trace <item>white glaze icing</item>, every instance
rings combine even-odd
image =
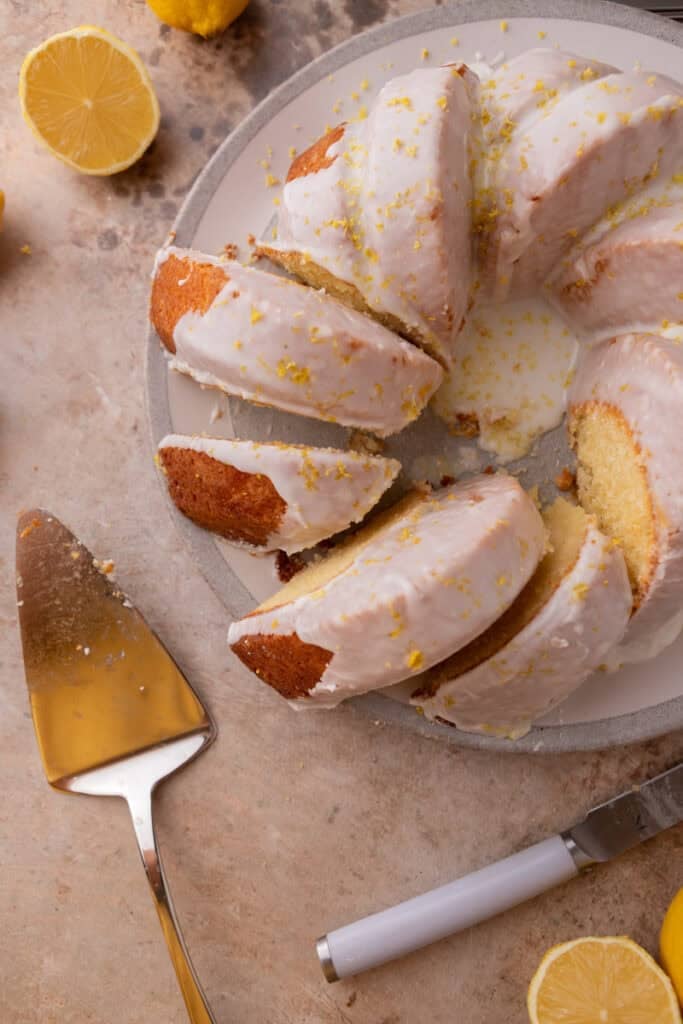
[[[577,238],[601,217],[608,206],[619,202],[657,176],[669,176],[679,164],[683,147],[683,119],[681,86],[664,76],[645,71],[609,74],[609,67],[593,64],[580,70],[579,59],[557,52],[555,60],[576,61],[574,84],[569,78],[563,88],[553,85],[548,89],[544,77],[534,86],[545,105],[536,110],[519,97],[512,105],[522,110],[521,124],[516,126],[510,117],[498,157],[490,159],[487,173],[492,180],[492,193],[483,192],[479,218],[492,223],[484,233],[486,248],[485,280],[499,301],[511,293],[520,298],[533,293]],[[514,63],[523,73],[525,54],[508,66],[508,76]]]
[[[176,352],[171,364],[174,369],[190,375],[201,384],[294,413],[366,429],[382,437],[397,432],[418,416],[444,376],[441,368],[434,360],[369,318],[350,309],[324,293],[238,263],[180,249],[162,249],[161,261],[172,255],[221,267],[230,278],[204,314],[186,312],[173,329]]]
[[[484,115],[483,134],[482,141],[487,149],[494,146],[500,147],[499,152],[491,154],[494,167],[503,151],[511,133],[526,133],[534,123],[554,109],[564,96],[584,83],[585,77],[598,78],[617,71],[615,67],[563,51],[544,47],[529,50],[505,63],[481,80],[481,111]]]
[[[683,628],[683,608],[657,626],[650,626],[645,634],[634,639],[626,639],[624,643],[619,643],[605,658],[606,666],[609,671],[616,671],[623,665],[639,663],[653,658],[670,645],[678,638]]]
[[[464,416],[469,422],[473,416],[479,424],[479,446],[497,455],[499,463],[504,463],[525,455],[537,437],[559,424],[565,411],[565,399],[577,348],[575,337],[559,315],[540,298],[525,301],[477,307],[468,317],[459,338],[453,364],[432,402],[433,409],[445,422],[457,429]]]
[[[644,642],[653,655],[662,650],[655,642],[658,636],[662,646],[676,638],[664,626],[680,614],[683,603],[683,433],[681,429],[681,411],[683,407],[683,349],[679,344],[650,335],[627,335],[582,350],[568,400],[570,418],[575,407],[594,401],[611,405],[620,411],[640,446],[641,456],[654,506],[658,510],[656,565],[652,581],[621,642],[621,661],[626,662],[629,650],[638,652]]]
[[[414,697],[412,703],[419,705],[429,719],[442,718],[467,731],[517,738],[525,734],[533,722],[561,702],[597,669],[623,635],[631,613],[632,597],[624,560],[620,551],[591,523],[588,527],[576,562],[532,620],[511,640],[495,654],[469,671],[449,680],[447,674],[432,697]]]
[[[678,170],[670,175],[658,175],[647,185],[622,201],[610,205],[605,214],[588,229],[549,278],[550,282],[572,263],[588,247],[600,241],[616,228],[625,223],[648,215],[651,210],[671,207],[683,200],[683,174]]]
[[[344,134],[327,148],[323,164],[314,172],[287,180],[283,188],[282,203],[278,214],[277,239],[267,243],[271,249],[303,251],[313,260],[344,281],[355,283],[355,267],[363,254],[357,249],[353,235],[362,189],[362,173],[367,151],[363,137],[362,122],[348,122],[341,126]]]
[[[643,201],[630,216],[622,217],[616,225],[593,242],[585,245],[551,285],[553,299],[563,314],[591,343],[616,334],[646,332],[653,332],[683,323],[683,197],[676,200],[660,200],[657,206]]]
[[[375,273],[364,294],[371,308],[386,309],[407,324],[415,323],[430,350],[448,366],[454,347],[454,340],[467,308],[472,276],[471,185],[468,167],[471,112],[478,82],[468,71],[452,68],[421,69],[392,80],[383,87],[372,109],[367,126],[368,148],[362,216],[368,248],[378,253],[381,281]]]
[[[299,252],[343,280],[356,286],[372,310],[391,314],[418,332],[426,347],[446,363],[450,356],[454,337],[468,302],[472,260],[470,175],[467,167],[472,105],[476,92],[476,77],[461,66],[421,69],[390,80],[378,94],[367,120],[346,125],[343,136],[326,151],[327,167],[285,183],[277,241],[270,248]]]
[[[535,505],[512,476],[484,476],[433,493],[357,552],[351,564],[320,589],[269,610],[257,610],[229,627],[229,644],[254,634],[297,635],[301,640],[334,652],[323,674],[309,696],[293,702],[296,706],[334,706],[347,697],[391,684],[431,666],[473,639],[507,608],[529,578],[544,551],[545,529]]]
[[[361,520],[371,510],[399,473],[402,466],[397,460],[333,449],[324,449],[287,444],[255,442],[173,434],[165,437],[158,448],[181,448],[204,453],[217,461],[246,473],[263,475],[269,479],[287,507],[277,528],[257,550],[264,551],[282,550],[291,553],[310,547]]]

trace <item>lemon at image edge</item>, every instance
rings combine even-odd
[[[660,935],[660,955],[663,966],[671,979],[679,1001],[683,1006],[683,886],[672,901],[664,918]]]
[[[247,7],[249,0],[147,0],[148,5],[160,20],[172,27],[208,38],[225,30]]]
[[[85,174],[108,175],[125,170],[139,159],[154,139],[159,125],[159,106],[148,72],[135,50],[104,29],[93,26],[81,26],[50,37],[27,54],[21,67],[19,93],[23,116],[36,137],[57,157],[71,167]]]
[[[527,1004],[531,1024],[664,1024],[682,1024],[679,1006],[671,980],[644,949],[627,937],[586,937],[567,942],[552,948],[545,954],[529,986]]]

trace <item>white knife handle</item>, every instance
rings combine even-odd
[[[359,973],[406,954],[491,917],[578,875],[578,867],[565,839],[558,835],[448,884],[331,932],[317,942],[317,952],[327,980],[333,981]]]

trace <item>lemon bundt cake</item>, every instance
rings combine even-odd
[[[179,510],[199,525],[237,543],[262,551],[282,550],[291,553],[310,547],[361,520],[372,509],[400,472],[401,464],[393,459],[341,450],[313,448],[290,444],[268,443],[169,434],[159,445],[158,454],[171,497]]]
[[[569,428],[578,463],[578,496],[583,507],[596,516],[600,528],[622,547],[634,594],[634,612],[622,643],[628,660],[638,660],[640,654],[651,656],[676,637],[683,622],[683,436],[680,417],[683,409],[683,349],[677,344],[652,335],[626,335],[583,350],[569,395]]]
[[[201,384],[294,413],[363,428],[384,437],[400,430],[418,416],[443,378],[441,367],[430,357],[381,326],[325,294],[239,263],[170,247],[159,252],[152,287],[150,318],[164,345],[173,355],[172,367],[191,376]]]
[[[551,545],[531,579],[507,611],[488,630],[463,649],[424,674],[412,699],[429,718],[451,722],[465,730],[517,738],[525,734],[533,721],[552,709],[587,679],[624,635],[631,611],[632,597],[624,559],[619,547],[598,530],[594,520],[580,508],[560,498],[543,514]]]
[[[565,61],[575,80],[566,80],[563,88],[542,77],[533,84],[538,103],[524,105],[519,95],[506,100],[496,87],[482,93],[486,102],[497,103],[500,115],[509,101],[511,112],[520,107],[521,119],[508,114],[502,122],[503,137],[497,153],[487,156],[483,181],[475,187],[475,220],[482,242],[480,254],[482,282],[498,301],[532,295],[580,236],[610,208],[659,177],[668,177],[680,165],[683,152],[683,98],[681,85],[664,76],[642,71],[612,73],[606,65],[588,64],[558,50],[544,59],[557,64]],[[504,81],[526,73],[526,53],[507,64]]]
[[[260,246],[258,250],[314,286],[321,286],[363,311],[371,311],[384,323],[419,344],[447,366],[455,337],[468,306],[472,268],[471,189],[468,166],[470,133],[477,80],[462,64],[457,66],[417,70],[389,81],[378,94],[366,120],[338,126],[292,162],[285,187],[276,243]]]
[[[662,75],[642,70],[623,71],[555,49],[539,48],[478,76],[463,65],[419,69],[386,82],[369,109],[332,130],[292,162],[284,188],[276,238],[255,247],[305,284],[237,263],[171,247],[159,254],[152,288],[151,319],[176,368],[197,381],[257,403],[389,436],[416,420],[443,380],[444,368],[457,375],[459,333],[471,309],[544,294],[584,338],[569,394],[568,427],[577,458],[578,507],[559,500],[542,516],[513,477],[487,475],[431,493],[415,492],[296,575],[283,589],[229,629],[230,647],[253,672],[298,706],[333,706],[347,697],[408,679],[426,714],[471,730],[518,736],[601,665],[652,656],[674,639],[683,624],[683,446],[679,428],[683,403],[683,348],[663,336],[683,323],[683,86]],[[172,436],[161,443],[160,457],[174,501],[195,522],[255,549],[297,551],[362,520],[397,474],[398,463],[329,450]],[[510,359],[510,387],[520,393],[516,366]]]
[[[595,340],[617,334],[658,330],[683,321],[683,198],[634,202],[621,221],[593,241],[587,241],[551,285],[553,300],[567,320],[586,337]]]
[[[231,624],[228,640],[235,654],[259,677],[293,702],[331,707],[350,696],[392,684],[431,666],[476,637],[507,609],[532,574],[545,548],[545,529],[535,505],[512,476],[482,476],[431,494],[413,493],[387,513],[381,515],[321,562],[301,571],[289,584],[243,619]]]

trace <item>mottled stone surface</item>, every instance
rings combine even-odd
[[[589,932],[630,934],[654,951],[662,910],[683,879],[683,830],[674,830],[615,863],[458,938],[350,982],[328,988],[314,958],[313,939],[326,929],[464,873],[567,825],[593,802],[672,763],[683,751],[683,735],[601,754],[554,757],[497,756],[451,749],[363,719],[352,708],[319,715],[296,715],[239,671],[225,646],[226,615],[180,545],[151,466],[143,399],[145,309],[151,260],[195,175],[227,132],[276,84],[326,48],[381,20],[430,5],[425,0],[253,1],[246,15],[219,40],[208,44],[162,28],[142,2],[101,2],[95,10],[71,0],[46,4],[1,0],[0,185],[7,193],[6,225],[0,239],[0,302],[4,364],[0,379],[1,604],[0,1000],[2,1024],[181,1024],[185,1018],[123,806],[117,802],[64,796],[48,789],[39,763],[23,683],[13,582],[13,514],[23,506],[44,503],[70,524],[99,556],[115,559],[118,577],[210,703],[222,731],[217,746],[159,794],[159,837],[185,933],[219,1021],[247,1024],[451,1024],[523,1024],[526,985],[543,951],[554,942]],[[137,167],[111,180],[78,178],[39,148],[21,122],[15,93],[21,56],[48,33],[95,19],[138,47],[150,67],[165,115],[157,143]]]

